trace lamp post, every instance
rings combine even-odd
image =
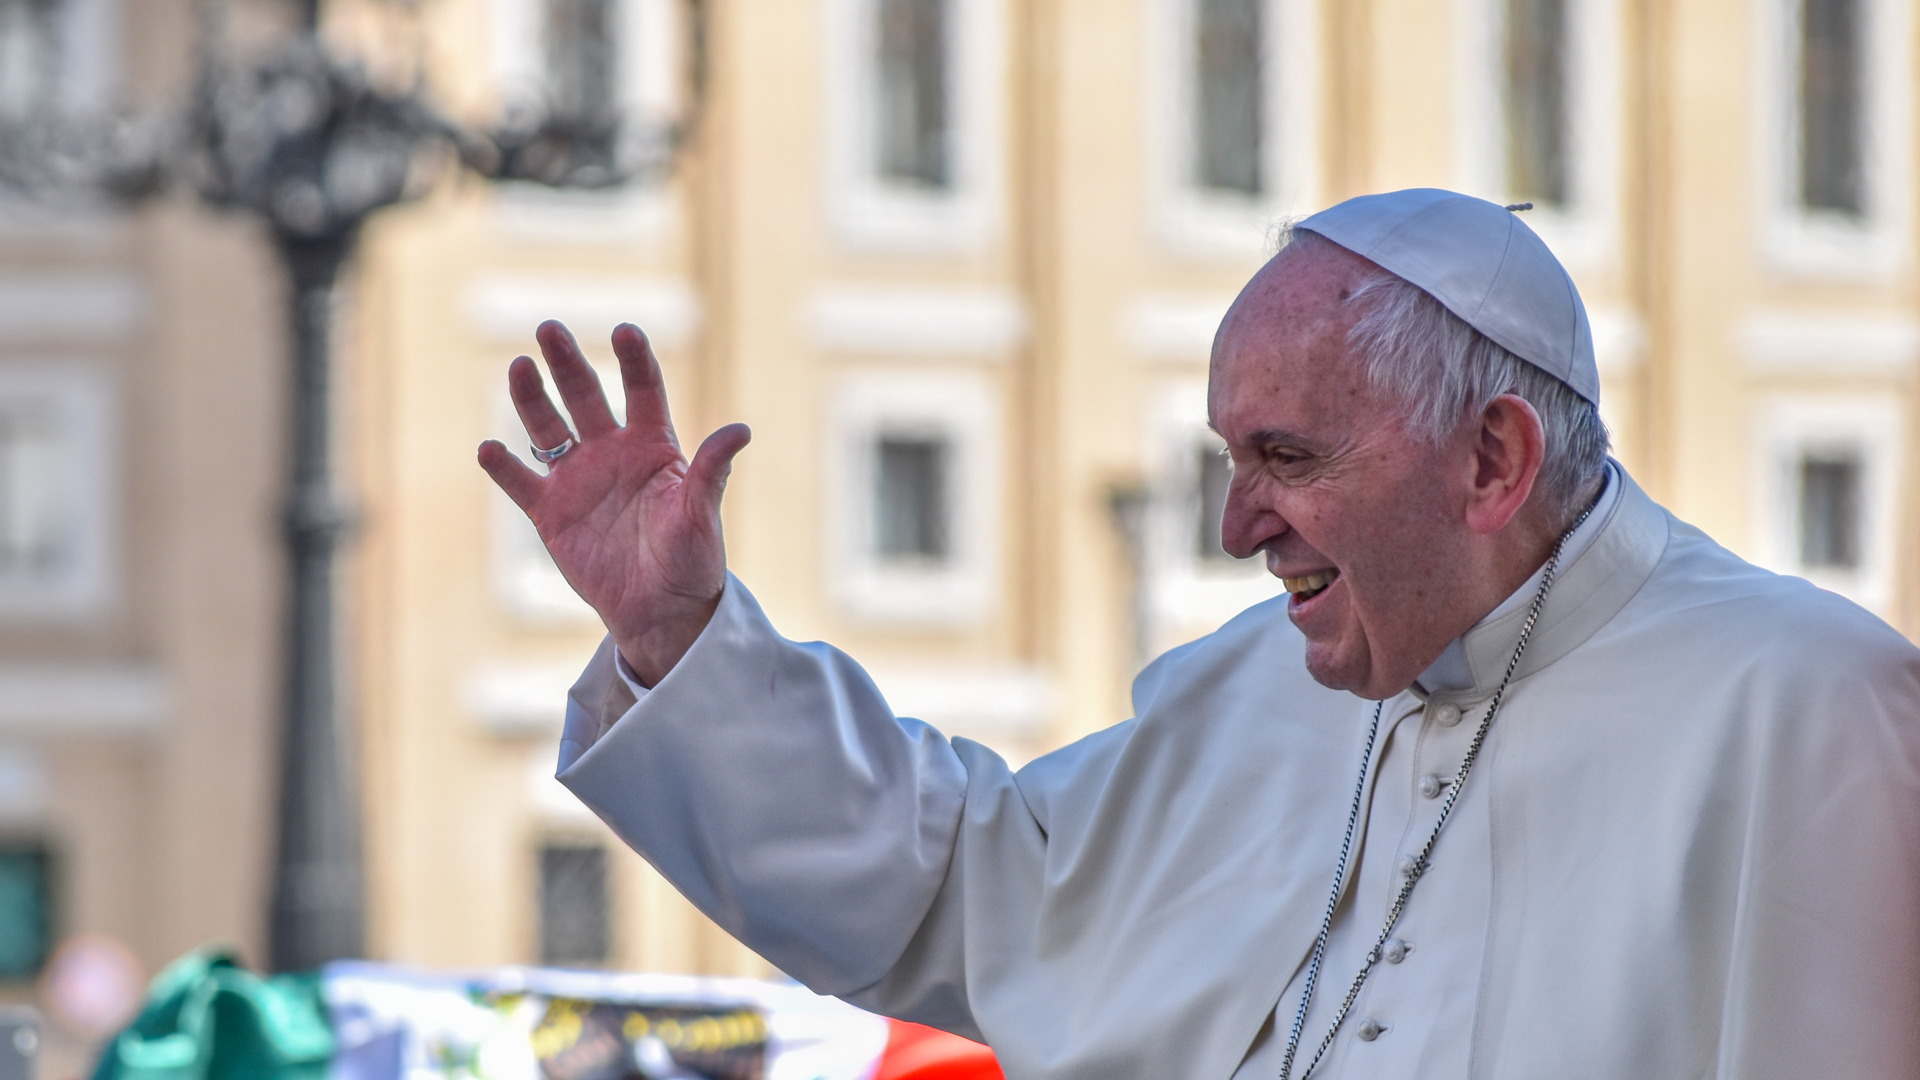
[[[555,187],[607,187],[668,170],[696,129],[705,92],[705,0],[686,0],[688,101],[681,117],[652,127],[638,126],[601,102],[583,110],[521,109],[515,121],[482,131],[457,125],[434,109],[420,86],[388,88],[327,48],[319,33],[320,0],[294,0],[292,31],[263,61],[242,67],[229,62],[214,19],[229,0],[206,3],[197,84],[184,116],[159,112],[90,125],[44,117],[0,127],[0,183],[31,194],[64,195],[79,190],[128,205],[175,186],[189,186],[211,205],[251,214],[264,222],[287,276],[292,372],[288,473],[281,519],[287,574],[281,709],[280,794],[269,928],[269,963],[275,970],[298,970],[361,954],[364,947],[365,887],[354,753],[338,690],[337,559],[354,517],[336,482],[332,444],[332,335],[337,281],[371,215],[426,193],[434,162],[451,159],[488,178],[528,181]]]

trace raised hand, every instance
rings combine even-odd
[[[546,393],[537,364],[521,355],[508,370],[509,389],[517,412],[535,446],[550,449],[576,439],[543,476],[520,461],[501,442],[489,440],[479,447],[479,464],[532,521],[565,579],[602,618],[626,662],[647,686],[655,685],[679,661],[710,620],[724,587],[726,567],[719,508],[732,460],[751,438],[747,426],[734,423],[709,434],[690,462],[683,455],[670,418],[660,368],[642,331],[624,323],[612,333],[627,403],[627,425],[617,424],[599,382],[568,329],[551,320],[539,326],[536,336],[554,381],[579,431],[573,433]]]

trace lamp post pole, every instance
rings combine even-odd
[[[270,918],[270,964],[276,970],[302,970],[336,959],[361,956],[364,948],[364,876],[352,728],[337,693],[336,556],[351,519],[333,476],[331,336],[337,276],[354,245],[357,225],[316,237],[275,236],[279,255],[289,274],[289,322],[292,333],[289,482],[282,520],[288,571],[280,758],[280,813]]]

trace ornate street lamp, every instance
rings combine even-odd
[[[337,693],[336,557],[354,517],[336,484],[331,438],[331,338],[336,282],[369,216],[426,193],[435,161],[455,160],[486,177],[562,187],[607,187],[667,172],[695,130],[706,88],[704,0],[688,0],[687,107],[670,123],[642,127],[605,103],[526,109],[489,131],[462,127],[435,110],[419,85],[398,89],[378,85],[363,66],[333,54],[318,34],[319,0],[294,0],[293,32],[257,64],[234,65],[214,32],[205,32],[195,93],[184,113],[153,112],[86,124],[44,116],[0,123],[0,184],[46,198],[85,195],[130,204],[172,187],[188,186],[213,205],[253,214],[264,222],[288,276],[293,372],[289,478],[282,516],[288,571],[279,823],[270,923],[270,963],[276,970],[297,970],[360,954],[364,946],[364,885],[356,772]],[[384,0],[408,8],[413,0]]]

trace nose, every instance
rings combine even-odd
[[[1251,482],[1252,475],[1235,469],[1227,490],[1221,525],[1222,547],[1233,557],[1243,559],[1253,557],[1267,541],[1288,532],[1290,526],[1275,508],[1259,500],[1257,486]]]

